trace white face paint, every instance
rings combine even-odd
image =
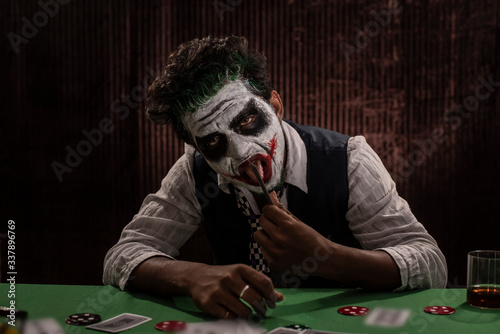
[[[255,193],[263,193],[249,163],[256,165],[268,190],[272,189],[279,185],[284,162],[285,148],[285,141],[280,120],[271,105],[260,97],[255,95],[249,91],[245,83],[240,80],[236,80],[225,85],[221,90],[194,113],[188,113],[182,120],[190,132],[200,152],[214,171],[228,178],[235,185],[245,187]]]

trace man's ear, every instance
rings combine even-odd
[[[270,103],[277,115],[280,120],[280,122],[283,118],[284,110],[282,101],[277,91],[273,90],[272,90],[271,94]]]

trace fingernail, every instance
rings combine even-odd
[[[279,200],[275,191],[272,191],[270,194],[271,199],[274,205],[280,206],[282,204],[279,201]]]
[[[276,305],[272,300],[266,300],[266,302],[267,306],[273,309],[277,306]]]

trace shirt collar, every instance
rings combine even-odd
[[[295,186],[304,192],[308,194],[307,177],[307,153],[305,145],[302,139],[295,129],[291,127],[288,123],[282,121],[282,127],[287,147],[287,158],[285,168],[285,182]],[[230,182],[228,178],[218,174],[218,187],[224,192],[229,194],[229,190],[228,186]],[[246,189],[240,189],[245,193]]]

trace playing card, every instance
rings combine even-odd
[[[337,332],[327,331],[317,330],[313,330],[309,329],[299,333],[302,334],[355,334],[357,333],[353,333]]]
[[[298,330],[289,328],[282,327],[278,327],[266,333],[267,334],[299,334],[303,332],[303,331]]]
[[[111,333],[117,333],[134,327],[144,323],[151,320],[151,318],[139,315],[132,314],[128,313],[124,313],[117,316],[107,320],[92,325],[86,326],[86,328]]]
[[[370,312],[364,324],[386,327],[402,327],[406,322],[410,314],[410,310],[387,309],[378,307],[380,308],[376,308]]]

